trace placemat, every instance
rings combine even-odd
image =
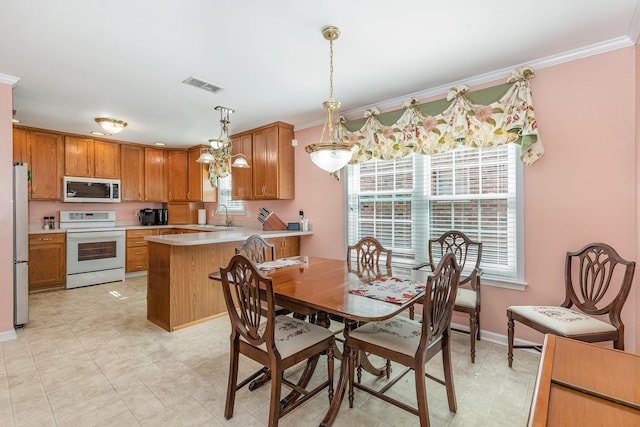
[[[284,259],[279,259],[256,264],[257,268],[261,271],[265,271],[277,269],[297,265],[301,265],[305,264],[305,261],[298,258],[282,258]]]
[[[426,287],[424,283],[414,280],[406,278],[390,277],[382,277],[361,286],[361,288],[349,290],[350,293],[397,304],[401,304],[413,298],[417,295],[424,292]]]

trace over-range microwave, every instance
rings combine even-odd
[[[120,180],[116,179],[85,178],[83,177],[71,177],[65,176],[63,179],[63,202],[70,202],[101,203],[118,203],[121,201],[120,196]]]

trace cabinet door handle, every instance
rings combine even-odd
[[[42,237],[44,238],[39,238],[40,241],[50,241],[53,239],[51,238],[46,238]]]
[[[144,252],[136,252],[136,255],[140,255],[144,254]]]

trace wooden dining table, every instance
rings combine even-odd
[[[294,312],[306,314],[317,313],[316,324],[327,327],[330,323],[330,314],[344,319],[345,330],[349,331],[360,322],[369,322],[385,320],[401,313],[414,303],[421,295],[399,303],[392,303],[351,293],[350,290],[359,289],[375,277],[369,273],[365,275],[351,268],[346,261],[326,258],[301,256],[287,259],[297,262],[291,265],[269,269],[261,269],[262,274],[271,277],[277,304],[288,308]],[[348,357],[343,357],[341,362],[339,377],[333,399],[320,426],[331,426],[337,415],[344,396],[348,380]],[[385,268],[380,273],[380,277],[393,273]],[[219,280],[219,276],[214,273],[210,277]],[[418,280],[422,280],[422,272],[420,277],[413,277]],[[344,354],[348,354],[345,348]]]

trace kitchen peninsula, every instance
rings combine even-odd
[[[266,231],[242,227],[227,229],[219,227],[213,231],[199,232],[184,234],[174,234],[144,237],[148,244],[149,262],[147,278],[147,319],[168,331],[173,331],[214,318],[227,312],[221,287],[216,285],[208,278],[209,274],[226,265],[235,252],[235,248],[239,246],[252,234],[257,234],[276,245],[276,257],[299,256],[300,236],[314,234],[309,231]]]

